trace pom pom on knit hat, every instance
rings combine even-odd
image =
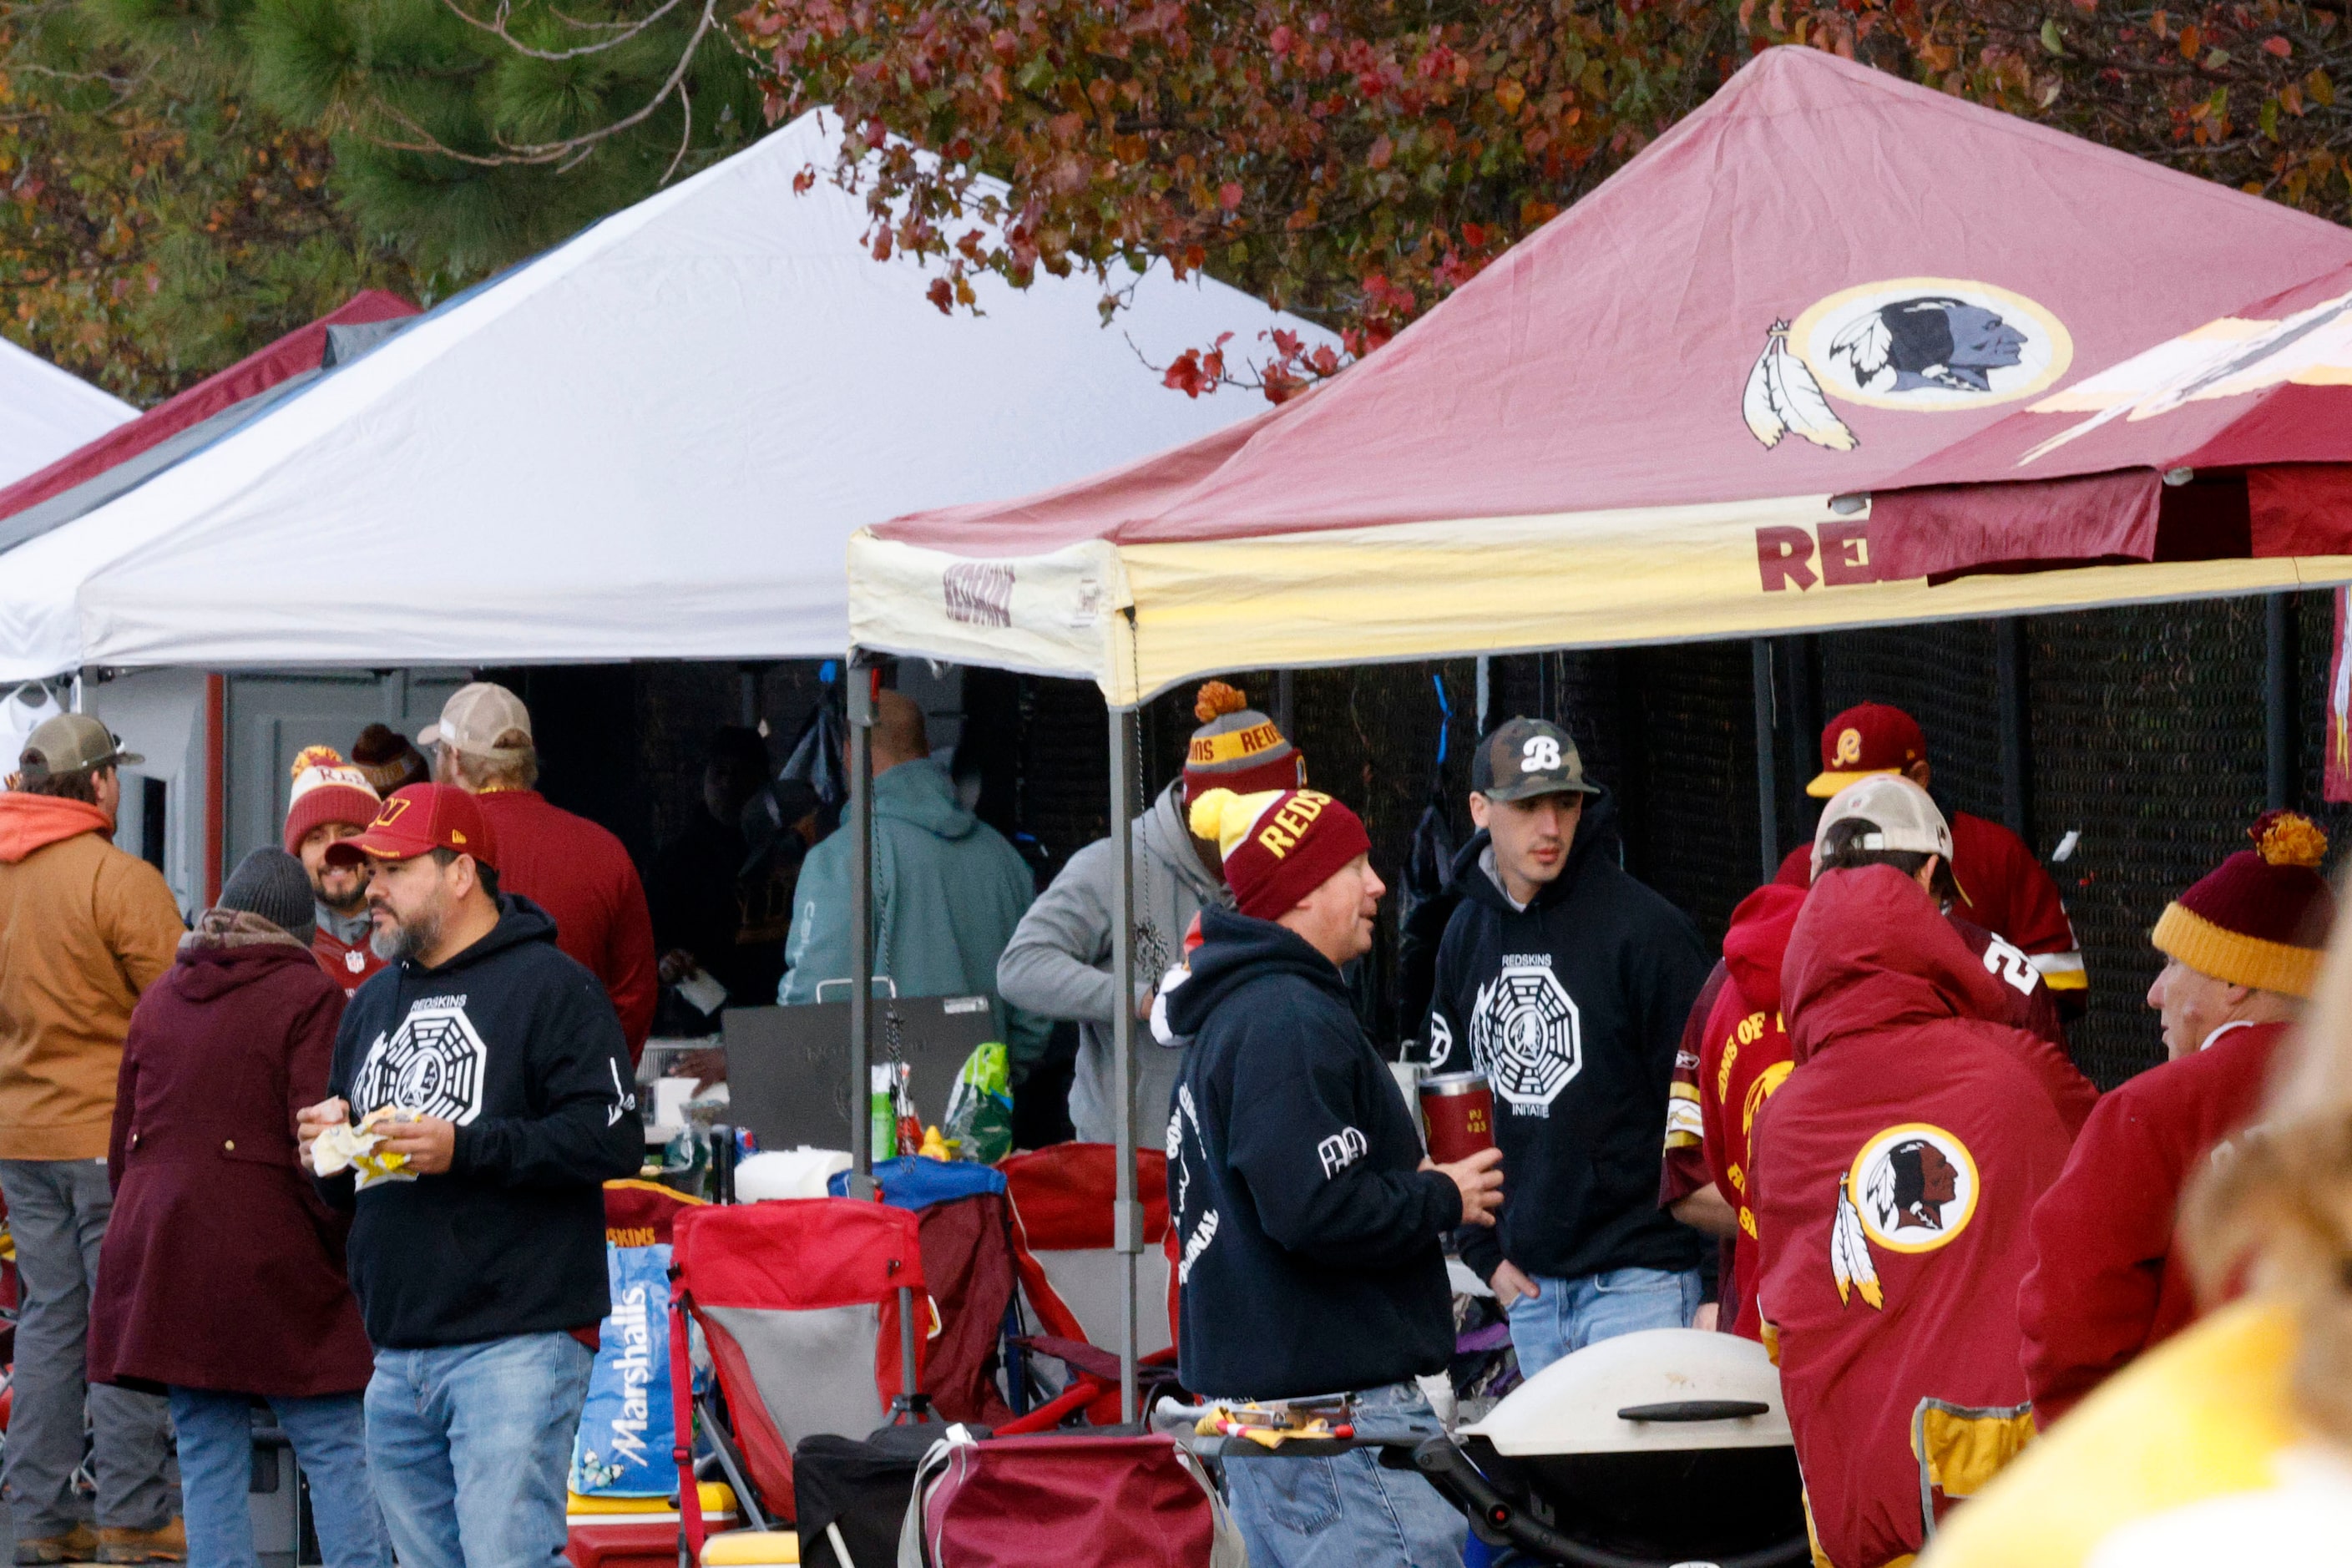
[[[2324,861],[2329,844],[2323,831],[2309,817],[2292,811],[2273,810],[2260,817],[2248,832],[2263,861],[2273,867],[2295,867],[2316,870]]]
[[[1273,790],[1241,795],[1224,788],[1211,788],[1192,803],[1187,817],[1196,837],[1214,839],[1220,847],[1225,879],[1242,915],[1271,921],[1290,910],[1354,858],[1370,851],[1369,837],[1360,818],[1349,808],[1328,795],[1309,790]]]
[[[303,839],[314,829],[330,823],[342,823],[361,829],[372,823],[382,802],[364,773],[348,763],[339,752],[325,745],[303,747],[292,763],[293,783],[282,837],[283,847],[288,854],[298,854]]]
[[[2273,811],[2259,818],[2248,832],[2256,847],[2233,854],[2167,908],[2150,938],[2160,952],[2223,982],[2307,999],[2315,983],[2334,910],[2333,895],[2318,869],[2328,848],[2326,836],[2311,819],[2296,812]]]
[[[1208,790],[1220,788],[1242,795],[1298,788],[1305,781],[1303,760],[1269,716],[1249,708],[1244,694],[1226,682],[1212,680],[1198,689],[1193,711],[1201,725],[1191,738],[1183,774],[1185,797],[1189,806]]]
[[[1222,680],[1212,680],[1203,684],[1195,695],[1194,714],[1197,723],[1207,724],[1226,714],[1242,710],[1247,707],[1246,698],[1239,689]]]

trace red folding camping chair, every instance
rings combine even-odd
[[[925,1279],[932,1305],[932,1320],[925,1341],[923,1390],[929,1410],[944,1420],[997,1426],[1013,1415],[993,1381],[999,1346],[1019,1278],[1005,1176],[989,1166],[909,1155],[878,1162],[873,1171],[880,1200],[918,1215]],[[846,1195],[846,1173],[831,1179],[834,1196]]]
[[[710,1554],[692,1467],[694,1413],[688,1351],[689,1321],[702,1329],[731,1426],[731,1437],[712,1420],[704,1426],[755,1532],[772,1531],[796,1517],[791,1452],[802,1439],[820,1433],[862,1438],[888,1419],[896,1398],[910,1385],[904,1369],[911,1356],[919,1381],[924,1337],[913,1326],[929,1317],[916,1214],[883,1204],[828,1197],[698,1208],[678,1216],[674,1226],[671,1352],[682,1513],[690,1568],[707,1563],[796,1560],[746,1552],[746,1532],[714,1539]]]
[[[1117,1348],[1120,1338],[1122,1259],[1115,1249],[1116,1151],[1110,1144],[1071,1142],[1014,1155],[1000,1163],[1015,1219],[1016,1260],[1024,1294],[1043,1333],[1031,1339],[1033,1349],[1064,1362],[1071,1379],[1059,1395],[996,1429],[1003,1435],[1048,1431],[1081,1409],[1093,1425],[1113,1425],[1120,1419]],[[1145,1213],[1145,1250],[1138,1260],[1139,1361],[1148,1366],[1172,1366],[1175,1310],[1171,1271],[1164,1248],[1168,1222],[1165,1155],[1154,1150],[1138,1150],[1136,1184]],[[1163,1312],[1151,1310],[1154,1300],[1165,1301]]]

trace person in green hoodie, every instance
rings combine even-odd
[[[873,737],[875,974],[892,981],[899,996],[989,994],[1016,1079],[1045,1048],[1050,1024],[1003,1004],[995,990],[998,961],[1035,894],[1034,877],[1010,842],[962,807],[946,768],[929,757],[924,713],[913,700],[894,690],[879,692]],[[821,984],[835,999],[846,999],[850,963],[850,837],[839,831],[812,848],[803,866],[778,1001],[788,1005],[817,1002]]]

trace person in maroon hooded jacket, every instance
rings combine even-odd
[[[310,1481],[317,1531],[330,1568],[390,1568],[391,1555],[367,1470],[362,1402],[373,1360],[343,1268],[344,1219],[322,1203],[298,1161],[294,1112],[323,1097],[345,996],[310,953],[312,888],[299,860],[277,848],[248,855],[132,1015],[122,1055],[108,1165],[115,1194],[90,1310],[89,1380],[169,1394],[175,1426],[190,1561],[209,1568],[236,1568],[257,1561],[247,1502],[253,1400],[267,1400]]]
[[[2046,1428],[2114,1373],[2184,1327],[2196,1316],[2196,1292],[2175,1247],[2175,1220],[2185,1187],[2257,1115],[2274,1054],[2315,984],[2335,906],[2319,868],[2328,844],[2317,826],[2302,815],[2273,810],[2249,830],[2256,848],[2235,853],[2168,907],[2150,938],[2168,962],[2147,996],[2160,1015],[2169,1060],[2111,1091],[2084,1129],[2061,1177],[2032,1213],[2035,1265],[2020,1289],[2025,1365],[2038,1425]]]
[[[1781,965],[1807,889],[1776,880],[1755,890],[1736,908],[1717,974],[1702,994],[1685,1048],[1673,1085],[1661,1203],[1686,1224],[1732,1240],[1730,1267],[1722,1288],[1719,1327],[1752,1339],[1761,1336],[1756,1300],[1756,1221],[1746,1192],[1758,1113],[1790,1074],[1792,1058],[1782,1005]],[[2000,984],[1992,990],[2002,1008],[1990,1016],[2042,1042],[2028,1062],[2043,1082],[2071,1132],[2083,1126],[2097,1093],[2064,1054],[2064,1034],[2052,992],[2021,950],[1958,914],[1939,866],[1931,889],[1952,929]],[[1927,853],[1861,846],[1883,831],[1869,815],[1892,795],[1901,815],[1918,814],[1930,837],[1946,824],[1933,800],[1905,780],[1874,776],[1846,786],[1824,811],[1807,870],[1806,888],[1817,870],[1889,863],[1914,876],[1930,858]]]
[[[1879,1568],[1919,1552],[1948,1503],[1975,1494],[2032,1436],[2013,1295],[2030,1260],[2027,1215],[2063,1166],[2071,1135],[2045,1075],[2034,1066],[2048,1044],[1997,1022],[2000,985],[1941,916],[1928,889],[1949,840],[1920,815],[1898,817],[1894,797],[1872,804],[1875,830],[1862,847],[1919,854],[1917,876],[1888,864],[1822,871],[1790,933],[1781,983],[1795,1068],[1759,1117],[1748,1192],[1758,1226],[1759,1298],[1766,1345],[1776,1352],[1820,1560],[1838,1568]]]

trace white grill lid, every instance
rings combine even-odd
[[[1759,1344],[1730,1333],[1660,1328],[1603,1341],[1551,1364],[1502,1400],[1484,1420],[1464,1429],[1464,1435],[1483,1436],[1506,1458],[1566,1454],[1784,1447],[1792,1443],[1776,1371]]]

